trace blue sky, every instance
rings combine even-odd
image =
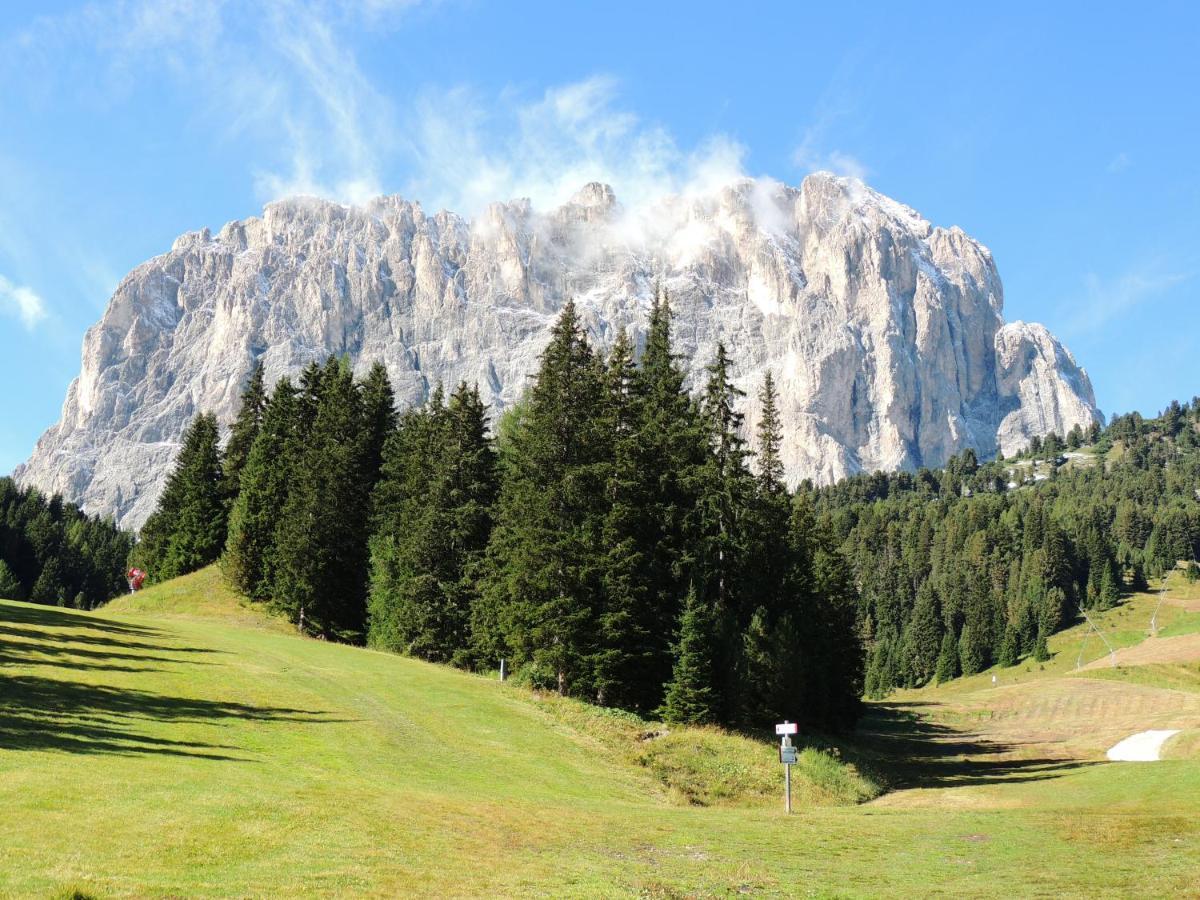
[[[610,180],[625,199],[739,171],[794,183],[816,167],[855,174],[941,225],[959,225],[992,248],[1006,287],[1006,318],[1042,321],[1064,340],[1091,375],[1103,410],[1155,412],[1169,400],[1200,394],[1200,115],[1200,8],[1195,4],[1005,4],[1003,16],[966,3],[568,3],[270,0],[255,3],[125,0],[93,3],[9,2],[0,6],[0,413],[0,472],[25,459],[40,432],[56,420],[67,385],[78,371],[80,342],[122,275],[188,231],[255,214],[269,199],[299,190],[351,201],[386,191],[469,212],[484,201],[524,195],[549,204],[591,179]]]

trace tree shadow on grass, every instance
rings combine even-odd
[[[66,611],[51,607],[35,607],[0,604],[0,670],[7,666],[51,666],[64,669],[118,671],[122,672],[157,671],[154,663],[170,664],[185,661],[190,665],[212,665],[198,657],[223,652],[209,648],[184,646],[171,643],[166,633],[155,631],[152,635],[136,628],[127,634],[122,623],[112,623],[90,615]],[[180,659],[168,654],[181,654]],[[118,630],[109,629],[115,624]]]
[[[214,653],[225,652],[207,648],[180,646],[167,643],[149,643],[110,636],[105,634],[97,635],[77,631],[71,632],[57,632],[41,630],[34,628],[19,628],[4,624],[6,610],[0,606],[0,640],[32,640],[47,644],[81,644],[102,647],[118,647],[136,650],[159,651],[167,651],[181,653]],[[90,623],[85,619],[66,627],[82,629],[91,627]]]
[[[0,603],[0,750],[48,750],[87,754],[156,754],[220,760],[248,760],[228,752],[238,748],[225,744],[152,735],[164,724],[185,726],[180,730],[194,735],[191,725],[223,726],[237,720],[264,723],[295,722],[324,723],[339,721],[322,712],[172,696],[134,688],[49,678],[28,674],[4,674],[5,669],[51,666],[60,671],[140,673],[170,671],[169,666],[211,665],[196,656],[223,651],[173,645],[165,631],[128,625],[51,607],[38,607]],[[180,659],[169,654],[188,654]]]
[[[209,662],[193,658],[183,660],[168,656],[140,653],[126,653],[111,649],[98,650],[53,643],[33,642],[12,642],[4,640],[10,635],[0,627],[0,666],[42,666],[49,665],[64,669],[130,671],[157,671],[152,665],[137,666],[133,663],[185,663],[190,666],[214,664]]]
[[[223,652],[207,648],[188,647],[171,643],[168,634],[161,629],[118,622],[87,613],[47,606],[28,604],[0,603],[0,640],[29,640],[45,646],[60,644],[73,644],[86,645],[109,651],[117,650],[204,654]]]
[[[106,633],[131,636],[155,636],[163,634],[162,630],[155,627],[115,621],[94,614],[45,605],[9,602],[0,604],[0,621],[35,625],[41,628],[53,627],[66,628],[85,628]]]
[[[249,761],[245,758],[220,752],[238,749],[230,745],[159,737],[142,733],[142,727],[165,723],[175,725],[204,724],[220,726],[236,720],[264,723],[329,723],[341,721],[324,713],[284,707],[259,706],[225,701],[177,697],[136,689],[49,679],[36,676],[7,676],[0,680],[0,750],[51,750],[89,754],[152,754]]]
[[[859,736],[863,745],[887,765],[891,786],[895,788],[927,788],[1038,781],[1059,777],[1071,771],[1098,764],[1092,761],[1020,756],[1021,744],[995,740],[930,721],[922,716],[917,707],[931,705],[919,702],[871,703],[859,727]]]

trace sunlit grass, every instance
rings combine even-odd
[[[1200,765],[1190,759],[1149,765],[1034,766],[987,769],[987,749],[960,748],[940,762],[956,774],[863,805],[854,802],[874,793],[872,781],[830,754],[807,748],[796,773],[798,815],[782,815],[782,772],[770,742],[706,729],[670,729],[453,670],[361,649],[302,639],[231,597],[211,570],[88,614],[17,604],[0,604],[0,896],[198,896],[665,896],[750,895],[1179,896],[1194,890],[1200,835],[1193,802],[1200,793]],[[959,685],[925,691],[923,699],[966,714],[976,699]],[[1142,607],[1136,600],[1112,629],[1136,632]],[[1046,685],[1064,683],[1042,670]]]

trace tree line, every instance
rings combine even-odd
[[[260,367],[251,378],[223,453],[213,417],[201,414],[191,425],[157,510],[147,522],[135,555],[156,581],[220,560],[232,583],[247,596],[283,612],[306,634],[359,643],[477,670],[491,670],[504,658],[518,677],[540,688],[683,722],[754,726],[785,716],[818,730],[848,729],[856,719],[864,681],[854,572],[836,546],[838,536],[818,514],[811,490],[794,495],[784,485],[776,391],[769,375],[762,388],[760,426],[749,445],[726,350],[719,346],[701,390],[693,397],[672,347],[670,303],[656,296],[641,354],[623,333],[606,356],[590,346],[573,303],[563,308],[526,395],[493,424],[475,386],[437,387],[424,406],[397,414],[387,372],[378,364],[360,381],[339,358],[306,367],[297,383],[282,378],[267,395]]]
[[[1158,420],[1148,422],[1136,413],[1114,418],[1106,428],[1074,429],[1065,439],[1052,434],[1036,441],[1018,457],[980,465],[970,450],[950,460],[942,471],[863,475],[811,492],[818,515],[850,563],[859,592],[859,624],[868,659],[865,679],[867,695],[880,697],[896,687],[910,687],[1032,659],[1048,659],[1047,636],[1077,621],[1083,609],[1109,609],[1128,591],[1144,590],[1181,561],[1195,561],[1200,549],[1200,401],[1185,405],[1173,402]],[[1065,456],[1083,446],[1087,453]]]
[[[1089,608],[1106,608],[1200,550],[1200,401],[1171,405],[1157,421],[1130,415],[1036,440],[1018,457],[981,463],[969,449],[938,470],[859,475],[824,488],[784,486],[775,386],[768,374],[759,397],[760,425],[748,443],[728,357],[721,346],[693,397],[672,348],[670,304],[657,298],[640,355],[623,334],[605,356],[589,346],[573,304],[564,309],[525,397],[492,423],[475,387],[436,388],[425,405],[397,415],[386,370],[378,364],[358,381],[344,361],[332,358],[266,390],[256,369],[223,454],[213,417],[200,415],[190,428],[158,511],[147,523],[136,554],[157,581],[220,559],[231,580],[246,595],[281,611],[307,634],[354,642],[483,671],[506,659],[519,677],[539,687],[674,720],[745,725],[784,715],[830,731],[853,724],[862,690],[871,696],[1048,655],[1047,638]]]
[[[0,597],[88,610],[107,601],[125,589],[124,564],[133,544],[132,536],[118,529],[111,520],[85,515],[77,506],[65,503],[60,495],[47,497],[35,489],[19,489],[11,478],[0,478]]]

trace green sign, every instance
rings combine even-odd
[[[782,746],[780,749],[780,762],[789,765],[797,763],[797,758],[798,748],[791,746]]]

